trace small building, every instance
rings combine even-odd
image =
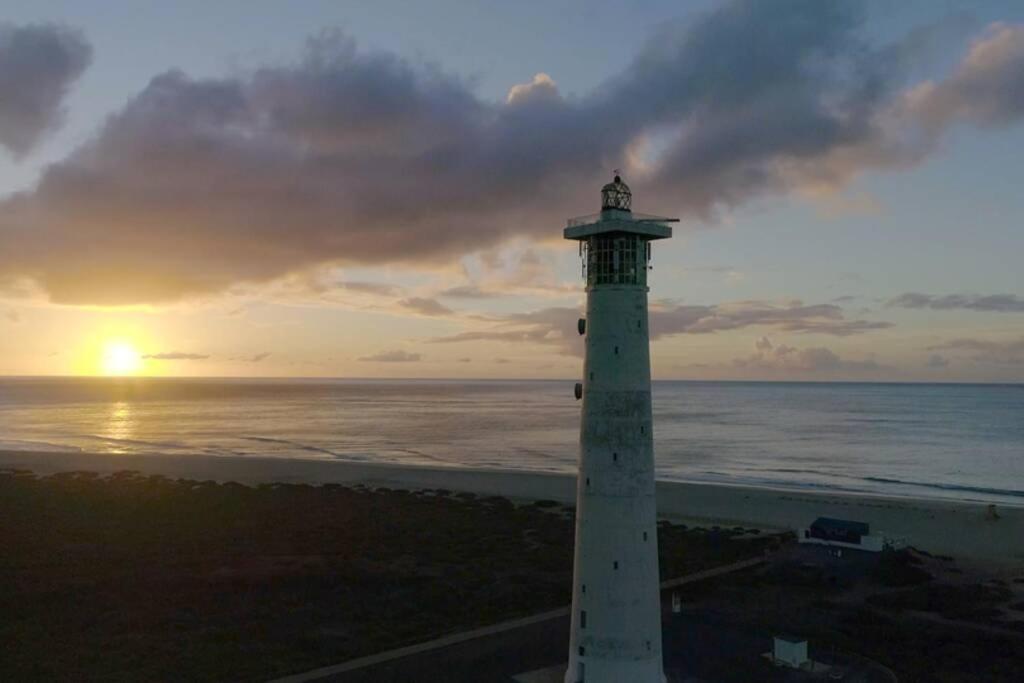
[[[886,546],[885,539],[880,535],[871,535],[869,523],[832,518],[819,517],[808,527],[802,530],[798,535],[799,542],[862,550],[874,552],[880,552]]]
[[[809,665],[808,650],[806,639],[785,635],[775,635],[773,641],[773,648],[772,659],[773,663],[799,669]]]

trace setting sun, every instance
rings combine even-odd
[[[110,342],[104,346],[102,361],[102,368],[105,375],[122,375],[133,374],[141,368],[142,362],[141,356],[137,350],[129,344],[122,342]]]

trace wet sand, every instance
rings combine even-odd
[[[873,532],[900,539],[922,550],[994,566],[1024,567],[1024,506],[997,505],[994,518],[986,503],[898,498],[873,495],[811,492],[729,485],[660,481],[658,485],[658,511],[665,517],[711,525],[743,525],[769,529],[799,530],[821,515],[868,522]],[[548,499],[570,504],[575,502],[575,477],[567,474],[345,462],[341,461],[166,455],[123,455],[0,451],[0,468],[19,468],[42,474],[79,470],[106,473],[122,470],[201,480],[232,481],[248,484],[270,482],[363,484],[396,488],[438,488],[523,499]]]

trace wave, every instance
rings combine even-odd
[[[276,443],[294,447],[302,450],[326,454],[339,459],[345,459],[344,455],[325,448],[302,443],[287,439],[269,437],[251,436],[243,436],[242,439],[253,441],[268,443]]]
[[[36,452],[45,453],[76,453],[83,452],[81,448],[74,446],[63,445],[40,441],[16,440],[0,440],[0,451]]]
[[[109,443],[162,448],[181,449],[190,449],[194,447],[176,442],[149,441],[136,439],[109,437],[92,434],[88,434],[84,438],[96,440]]]
[[[909,480],[887,477],[850,475],[837,472],[824,472],[819,470],[803,468],[766,468],[743,473],[706,471],[701,473],[707,480],[725,483],[730,482],[769,486],[779,486],[798,489],[856,492],[861,493],[889,493],[883,485],[923,488],[933,491],[945,491],[951,495],[937,497],[946,498],[954,494],[975,494],[979,496],[1000,496],[1015,499],[1024,497],[1024,490]],[[780,480],[767,477],[749,476],[758,472],[771,473],[812,475],[833,481],[802,481],[796,478]],[[694,480],[692,473],[667,471],[659,474]],[[835,480],[845,480],[850,483],[839,483]],[[862,484],[857,486],[853,482]]]
[[[1024,498],[1024,490],[1005,489],[990,487],[972,486],[952,484],[920,482],[910,481],[880,477],[864,477],[863,479],[873,482],[915,486],[944,490],[991,495],[999,495]]]

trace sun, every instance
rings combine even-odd
[[[118,341],[113,341],[105,344],[102,359],[102,368],[105,375],[130,375],[138,371],[142,365],[142,358],[138,351],[130,344]]]

